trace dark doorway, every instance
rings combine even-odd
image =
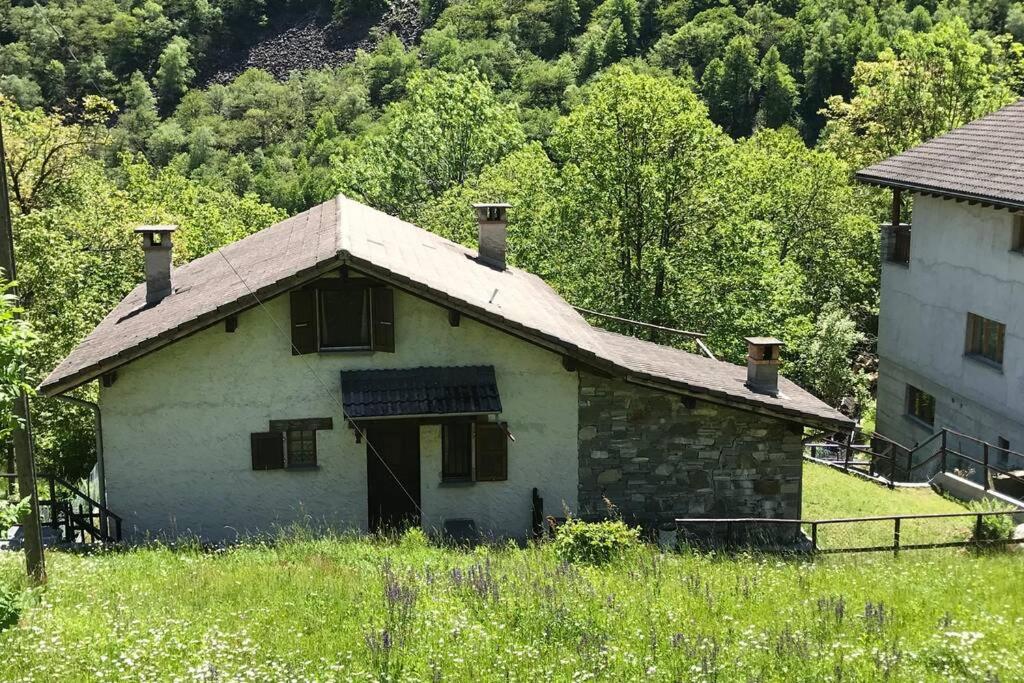
[[[366,430],[367,442],[367,470],[369,527],[371,531],[399,530],[420,523],[420,472],[419,427],[416,422],[381,422],[370,425]]]

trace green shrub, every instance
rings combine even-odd
[[[18,620],[20,609],[19,595],[17,591],[0,581],[0,631],[15,624]]]
[[[402,533],[399,539],[399,546],[405,549],[420,548],[425,548],[429,546],[430,542],[429,538],[422,528],[415,526],[411,526]]]
[[[994,515],[981,518],[981,524],[974,527],[973,540],[978,541],[993,541],[1011,539],[1015,528],[1015,523],[1012,515]],[[982,500],[970,502],[967,507],[974,512],[994,512],[1009,511],[1015,508],[991,499],[982,499]]]
[[[562,561],[600,565],[605,564],[619,557],[639,543],[639,529],[628,526],[620,520],[609,520],[598,522],[587,522],[571,518],[558,528],[554,546],[556,553]]]

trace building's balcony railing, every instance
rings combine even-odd
[[[901,224],[894,227],[891,223],[881,224],[881,257],[884,262],[896,263],[905,265],[909,264],[910,258],[911,236],[911,224]]]

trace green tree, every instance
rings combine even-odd
[[[848,102],[836,96],[829,100],[826,115],[828,122],[824,135],[824,145],[855,165],[863,166],[895,154],[986,114],[1013,100],[1014,94],[998,77],[997,67],[989,61],[989,51],[972,40],[971,32],[962,20],[954,19],[937,25],[932,32],[920,34],[902,30],[897,37],[895,49],[884,51],[875,62],[859,62],[853,75],[854,95]]]
[[[856,324],[843,310],[836,300],[827,303],[815,320],[814,332],[802,354],[799,373],[806,383],[806,387],[823,400],[835,406],[845,397],[857,396],[861,387],[866,383],[863,374],[853,370],[853,354],[856,348],[864,342],[865,337],[857,328]]]
[[[472,74],[452,74],[435,71],[423,71],[413,75],[408,84],[408,98],[389,107],[383,124],[358,141],[350,158],[338,160],[338,185],[370,204],[395,214],[412,217],[423,203],[475,175],[485,166],[522,145],[526,137],[512,107],[500,103],[487,83]]]
[[[118,128],[123,135],[127,147],[134,151],[144,151],[147,147],[149,140],[160,121],[156,108],[156,100],[149,85],[142,74],[136,70],[132,76],[126,89],[124,109],[118,119]]]
[[[796,106],[798,102],[797,85],[787,66],[781,60],[777,49],[774,45],[768,51],[760,64],[759,75],[761,88],[760,105],[758,116],[759,125],[771,128],[778,128],[784,125],[794,123]]]
[[[160,55],[155,84],[162,103],[167,106],[177,101],[187,90],[192,80],[195,76],[195,72],[191,65],[191,58],[188,40],[180,36],[174,36]]]
[[[553,0],[550,12],[550,23],[553,35],[551,49],[551,54],[559,54],[568,48],[571,39],[579,29],[580,19],[579,9],[577,0]]]
[[[675,266],[687,237],[710,228],[716,174],[726,141],[708,120],[706,110],[693,93],[670,78],[635,73],[617,65],[586,88],[582,102],[559,124],[552,143],[563,161],[566,209],[579,232],[575,244],[587,243],[602,256],[585,277],[589,290],[580,299],[604,310],[614,310],[629,317],[671,323],[669,301],[676,285]]]
[[[712,119],[734,137],[749,135],[752,130],[757,109],[758,73],[755,50],[750,40],[744,36],[738,36],[730,41],[721,60],[713,60],[705,72],[701,84],[702,93],[707,103]]]
[[[604,66],[609,66],[619,61],[626,55],[628,47],[627,37],[621,22],[617,17],[609,25],[605,32],[602,53],[602,62]]]

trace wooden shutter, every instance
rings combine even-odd
[[[507,455],[508,441],[506,432],[501,424],[489,423],[477,423],[475,446],[476,464],[475,477],[477,481],[498,481],[507,479]]]
[[[251,433],[252,470],[259,470],[282,469],[284,465],[284,434],[280,432]]]
[[[316,304],[316,292],[312,289],[298,289],[290,292],[292,351],[293,355],[313,353],[317,351],[317,327]]]
[[[373,331],[372,340],[372,347],[374,351],[395,352],[394,314],[393,291],[390,287],[372,287],[371,292],[372,302],[371,306]]]

